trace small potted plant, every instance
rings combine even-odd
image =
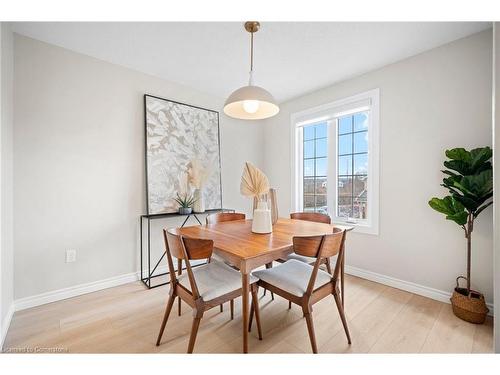
[[[471,241],[474,223],[478,216],[482,212],[492,204],[493,190],[493,175],[491,161],[492,151],[489,146],[468,151],[463,148],[448,149],[445,153],[450,160],[445,161],[444,166],[448,169],[441,171],[447,176],[443,180],[442,186],[449,190],[449,195],[441,199],[434,197],[429,201],[429,205],[435,210],[446,215],[446,219],[453,221],[463,229],[467,243],[467,277],[459,276],[451,301],[454,314],[464,320],[474,323],[484,323],[488,310],[482,293],[471,289]],[[466,280],[466,288],[458,286],[460,278]]]
[[[192,207],[196,200],[195,199],[192,194],[184,193],[182,196],[177,193],[177,197],[173,200],[179,204],[179,214],[184,215],[188,215],[192,213]]]

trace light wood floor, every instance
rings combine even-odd
[[[26,349],[40,351],[65,351],[75,353],[184,353],[187,347],[192,318],[190,307],[184,304],[182,315],[177,317],[177,302],[167,325],[161,346],[156,348],[155,343],[167,299],[168,286],[147,290],[137,282],[18,312],[14,316],[4,346],[4,351],[22,351]],[[333,299],[328,297],[314,306],[314,320],[319,351],[323,353],[343,353],[348,352],[371,353],[449,353],[492,352],[492,320],[489,316],[485,325],[474,325],[461,320],[454,316],[449,305],[403,291],[348,275],[346,282],[346,313],[352,338],[352,345],[348,346]],[[277,296],[271,303],[269,292],[264,298],[260,292],[261,312],[264,340],[258,341],[255,327],[249,337],[249,351],[255,353],[311,353],[305,321],[298,306],[294,306],[289,311],[287,302]],[[235,303],[235,319],[231,321],[227,304],[222,314],[217,307],[206,313],[202,321],[195,347],[195,353],[240,353],[242,345],[241,332],[240,298]]]

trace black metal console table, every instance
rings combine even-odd
[[[202,223],[197,215],[217,213],[218,212],[235,212],[235,209],[210,209],[212,210],[207,210],[203,213],[193,213],[186,215],[181,215],[177,213],[151,214],[140,215],[140,254],[141,280],[148,289],[156,288],[157,287],[168,284],[170,281],[151,286],[151,279],[169,274],[169,272],[161,273],[157,275],[153,275],[166,254],[165,250],[162,255],[151,271],[151,220],[172,217],[176,217],[187,216],[180,227],[184,227],[191,217],[195,219],[200,226]],[[147,265],[148,263],[147,275],[143,274],[143,225],[145,219],[147,222]]]

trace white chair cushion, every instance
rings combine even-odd
[[[253,272],[253,275],[266,282],[299,297],[303,296],[305,294],[313,269],[313,267],[303,262],[293,259],[272,268]],[[314,289],[316,289],[326,284],[331,281],[332,276],[326,272],[319,269],[315,282]]]
[[[287,256],[287,260],[294,259],[311,265],[315,262],[317,258],[304,256],[294,253],[292,253]],[[330,262],[333,262],[333,265],[337,256],[335,256],[330,258]]]
[[[192,269],[198,290],[204,301],[209,301],[218,297],[236,290],[241,289],[242,285],[242,280],[241,273],[221,262],[212,260],[211,263],[196,267]],[[178,276],[178,280],[181,285],[190,291],[191,291],[191,284],[190,284],[187,271],[186,271],[180,276]],[[257,282],[259,280],[254,276],[250,275],[250,284]]]
[[[296,260],[309,264],[313,263],[317,260],[316,259],[315,257],[309,257],[300,255],[295,253],[292,253],[287,256],[287,260],[295,259]]]

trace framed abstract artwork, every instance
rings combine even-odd
[[[219,114],[215,111],[177,102],[146,94],[144,98],[145,116],[145,142],[147,213],[151,215],[177,212],[178,206],[174,199],[177,194],[191,193],[187,179],[187,172],[190,164],[195,160],[203,164],[211,172],[203,188],[206,209],[222,209],[222,197],[220,155]]]

